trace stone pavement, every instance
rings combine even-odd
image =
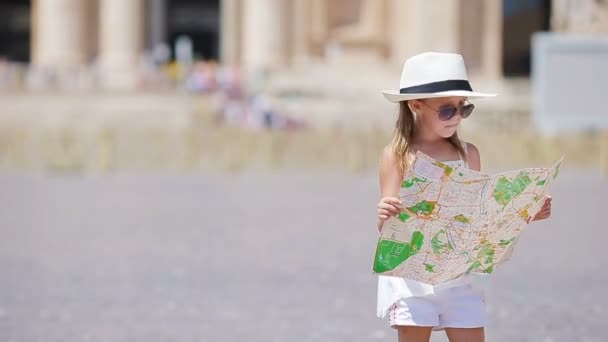
[[[70,177],[3,174],[0,178],[0,342],[109,341],[396,341],[395,335],[383,320],[375,318],[375,278],[370,269],[376,238],[374,213],[378,195],[376,175],[285,174],[253,174],[235,175],[137,175]],[[606,218],[602,216],[608,194],[608,182],[589,172],[565,170],[554,191],[554,218],[529,227],[514,254],[513,260],[497,270],[487,298],[489,314],[488,341],[608,341],[605,324],[608,320],[608,298],[605,291],[608,275]],[[441,333],[434,334],[433,341],[445,341]]]

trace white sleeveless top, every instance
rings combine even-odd
[[[414,297],[421,297],[434,294],[438,291],[443,289],[452,287],[470,285],[477,291],[483,292],[486,285],[487,287],[488,274],[474,273],[469,275],[449,281],[445,283],[435,286],[425,283],[399,277],[387,276],[379,275],[378,283],[377,304],[377,315],[382,318],[385,317],[391,306],[397,301],[403,298]],[[469,168],[468,163],[461,159],[453,161],[444,161],[443,163],[455,168]],[[463,147],[467,152],[467,143],[463,143]]]

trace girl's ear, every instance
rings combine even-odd
[[[410,100],[409,103],[411,109],[415,112],[416,112],[420,111],[421,107],[420,101],[418,100]]]

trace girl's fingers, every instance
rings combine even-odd
[[[378,211],[378,215],[389,216],[391,216],[392,213],[388,210],[384,209],[379,209]]]
[[[383,202],[391,204],[396,206],[400,206],[402,204],[401,200],[395,197],[384,197],[383,200]]]
[[[383,203],[382,203],[378,205],[378,210],[383,210],[389,212],[393,212],[395,209],[395,207],[391,205]]]
[[[377,207],[379,208],[377,209],[387,209],[393,206],[390,205],[385,203],[380,202],[382,203],[378,203]]]
[[[399,212],[392,210],[381,209],[379,210],[378,211],[378,215],[383,215],[388,217],[395,216],[399,214]]]
[[[385,210],[393,214],[397,214],[400,213],[401,209],[400,208],[393,205],[388,204],[384,203],[379,203],[378,206],[379,210]]]

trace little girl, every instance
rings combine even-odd
[[[457,133],[461,121],[471,115],[474,105],[468,101],[475,98],[491,97],[496,95],[474,92],[469,84],[463,58],[457,54],[427,52],[412,57],[405,62],[398,91],[383,91],[384,95],[388,100],[399,104],[399,114],[392,141],[383,153],[380,168],[380,181],[381,199],[378,205],[378,229],[382,229],[385,220],[402,212],[399,195],[404,173],[412,161],[415,153],[419,151],[454,167],[464,167],[480,171],[480,155],[476,146],[460,140]],[[469,341],[484,341],[486,320],[485,303],[483,289],[479,285],[481,274],[472,274],[448,283],[435,286],[397,277],[379,276],[378,293],[378,315],[382,317],[389,316],[389,325],[398,330],[398,341],[403,342],[429,341],[432,330],[445,330],[450,342]],[[534,220],[547,219],[551,214],[551,199],[549,196]],[[419,295],[421,287],[425,289],[424,295]]]

